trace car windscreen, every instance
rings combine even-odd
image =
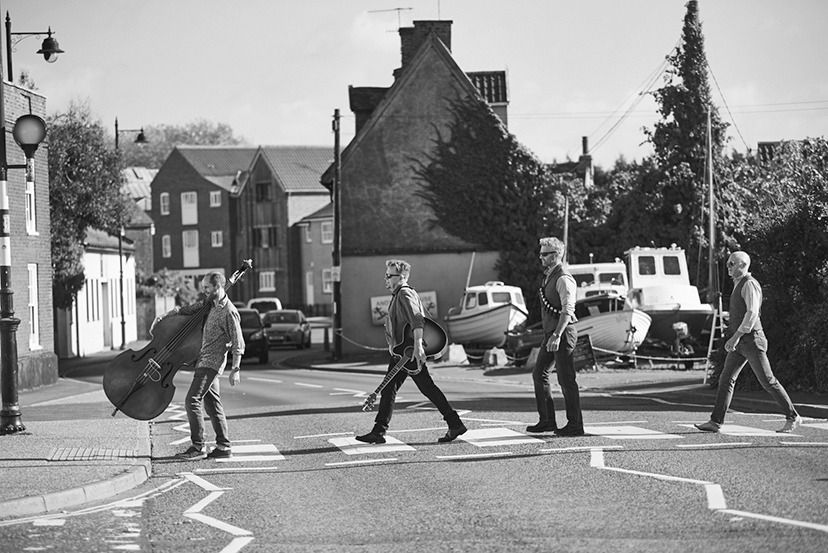
[[[258,327],[261,323],[260,317],[258,313],[245,312],[240,314],[241,326],[244,327]]]
[[[271,301],[262,301],[260,302],[255,302],[251,303],[250,307],[260,312],[261,313],[280,308],[275,302]]]
[[[276,313],[269,313],[265,315],[265,324],[276,323],[299,323],[299,317],[298,313],[292,312],[278,312]]]

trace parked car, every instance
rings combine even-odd
[[[268,342],[265,333],[263,324],[259,312],[254,309],[240,308],[239,312],[242,331],[245,342],[245,351],[243,358],[257,357],[259,363],[264,364],[268,362],[269,352]]]
[[[261,315],[269,311],[282,309],[282,303],[278,297],[255,297],[248,300],[246,307],[248,308],[257,310]]]
[[[291,345],[299,349],[311,346],[311,327],[302,310],[272,310],[265,313],[262,318],[269,347],[284,345]]]

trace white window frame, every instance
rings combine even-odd
[[[200,256],[199,231],[192,229],[182,230],[182,266],[186,268],[198,267],[200,263]]]
[[[332,269],[328,268],[322,270],[322,292],[326,294],[333,294],[333,273]]]
[[[258,273],[259,277],[259,292],[275,292],[276,288],[275,283],[275,271],[261,271]]]
[[[218,230],[216,231],[211,231],[211,246],[214,248],[218,248],[223,247],[223,231]]]
[[[215,191],[210,191],[209,204],[211,208],[220,207],[221,205],[221,190]]]
[[[41,349],[39,327],[40,327],[39,314],[39,297],[38,274],[38,265],[31,263],[27,264],[28,280],[28,303],[30,330],[29,333],[29,350]]]
[[[159,209],[161,215],[170,215],[170,193],[164,192],[160,194],[159,201]]]
[[[35,182],[27,179],[25,187],[25,208],[26,230],[28,235],[37,235],[36,220],[36,207]]]
[[[333,244],[333,222],[329,221],[324,221],[320,223],[321,233],[321,244]]]
[[[181,207],[181,225],[198,225],[198,194],[194,191],[186,191],[180,193]]]
[[[305,225],[304,228],[304,232],[305,242],[308,243],[312,243],[313,240],[312,235],[312,224],[308,223],[310,224]]]
[[[171,235],[162,235],[161,240],[161,248],[162,258],[172,258],[171,241]]]

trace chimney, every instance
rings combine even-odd
[[[451,52],[451,20],[428,20],[424,21],[413,21],[414,27],[407,27],[398,29],[401,41],[401,67],[395,73],[395,77],[400,70],[404,70],[430,33],[434,32],[447,48]]]

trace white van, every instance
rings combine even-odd
[[[247,308],[256,309],[261,314],[274,310],[282,310],[282,304],[279,298],[275,297],[256,297],[249,300],[246,305]]]

